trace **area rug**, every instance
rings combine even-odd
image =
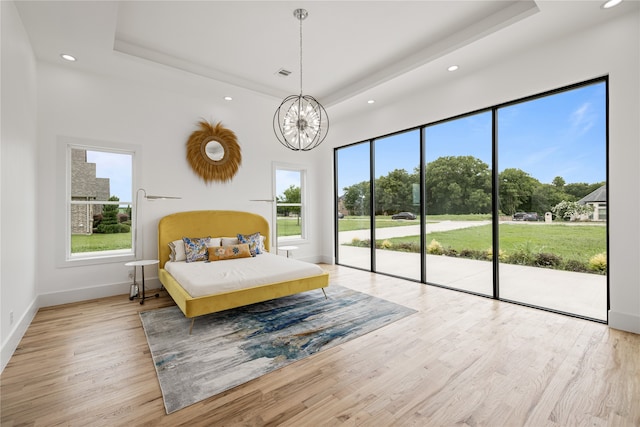
[[[412,314],[415,310],[375,297],[332,284],[326,290],[327,300],[320,290],[312,291],[199,317],[195,321],[192,335],[187,334],[191,321],[175,306],[143,312],[140,315],[160,384],[166,410],[168,414],[249,381],[311,355],[356,338]]]

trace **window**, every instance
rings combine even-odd
[[[276,165],[274,168],[276,201],[275,205],[276,213],[276,234],[278,244],[304,240],[306,239],[306,217],[305,194],[305,186],[306,170],[293,166],[288,166]]]
[[[119,261],[133,256],[132,222],[133,198],[133,180],[134,150],[105,148],[86,144],[81,144],[76,140],[66,142],[59,147],[64,153],[66,172],[64,182],[64,220],[64,258],[63,263],[84,263],[97,261],[108,262],[115,258]]]

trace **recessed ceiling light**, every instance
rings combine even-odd
[[[231,101],[234,99],[230,96],[225,96],[224,99],[226,101]]]
[[[455,65],[450,65],[452,66],[449,66],[447,70],[450,71],[455,71],[459,69],[459,66]]]
[[[375,100],[371,99],[366,102],[369,104],[374,104],[375,102]]]
[[[603,4],[602,7],[604,9],[608,9],[614,7],[618,5],[623,1],[621,0],[609,0]]]
[[[73,56],[69,54],[62,54],[60,55],[64,60],[72,62],[76,61],[76,58]]]

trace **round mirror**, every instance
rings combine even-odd
[[[224,127],[219,122],[215,125],[205,121],[198,122],[199,130],[194,131],[190,136],[187,142],[187,158],[194,172],[201,177],[208,183],[212,181],[226,182],[231,180],[236,173],[241,162],[241,151],[234,132]]]
[[[218,141],[212,140],[206,144],[205,148],[205,152],[208,158],[215,161],[219,161],[223,159],[225,153],[224,148]]]

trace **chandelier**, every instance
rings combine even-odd
[[[281,144],[294,151],[309,151],[321,144],[328,134],[329,121],[325,108],[313,97],[309,95],[303,95],[302,88],[302,21],[307,18],[308,12],[304,9],[295,9],[292,15],[300,21],[300,94],[286,97],[275,112],[273,122],[274,131]]]

